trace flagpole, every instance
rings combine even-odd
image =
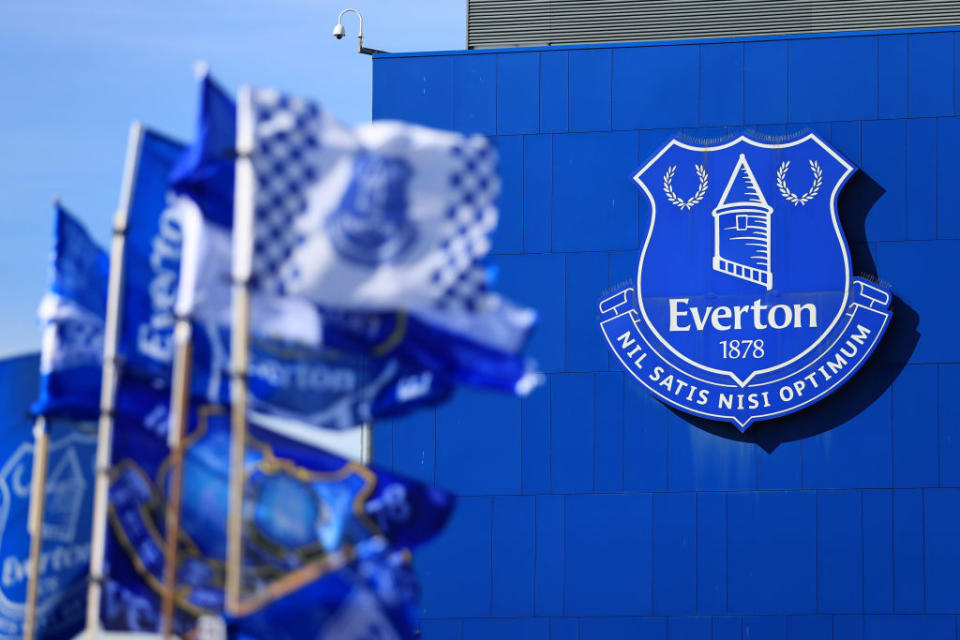
[[[373,463],[373,422],[366,422],[361,427],[361,460],[360,458],[361,463],[368,466]]]
[[[37,627],[36,612],[39,588],[39,570],[42,551],[42,525],[45,514],[46,480],[49,458],[49,434],[47,430],[46,416],[38,415],[35,419],[33,430],[34,442],[34,453],[31,478],[30,501],[28,512],[27,528],[30,539],[30,544],[27,574],[27,589],[25,606],[23,636],[25,640],[32,640],[36,637]],[[55,323],[47,323],[44,328],[41,351],[41,371],[44,371],[44,357],[56,343],[58,330]],[[59,195],[53,199],[55,206],[59,206]]]
[[[102,590],[107,522],[107,514],[116,390],[119,374],[117,351],[120,321],[121,291],[124,270],[123,257],[126,238],[128,216],[133,196],[133,184],[139,160],[145,128],[138,122],[133,122],[130,130],[119,206],[114,219],[110,253],[110,267],[105,324],[100,413],[98,426],[90,556],[90,571],[87,598],[86,635],[91,640],[96,637],[99,626],[99,618]]]
[[[170,410],[170,422],[168,434],[168,445],[170,450],[169,491],[166,503],[164,580],[162,598],[162,633],[164,640],[171,638],[175,612],[178,542],[180,532],[183,477],[184,440],[186,429],[191,375],[192,353],[192,328],[188,319],[178,318],[174,331],[174,355]]]
[[[253,147],[253,130],[251,89],[243,86],[238,94],[235,187],[234,201],[232,313],[230,368],[231,430],[225,598],[226,612],[235,614],[240,611],[242,567],[242,514],[245,480],[244,469],[247,429],[247,378],[249,358],[250,284],[252,265],[254,222],[254,179],[252,162],[250,157]]]
[[[245,283],[237,282],[234,286],[233,300],[234,320],[231,337],[231,375],[230,386],[231,408],[231,430],[229,488],[229,502],[227,540],[226,589],[226,607],[228,612],[234,613],[239,611],[242,567],[242,514],[245,479],[244,474],[244,454],[246,447],[247,350],[249,346],[249,292]]]
[[[42,549],[42,528],[45,506],[46,479],[49,453],[49,435],[47,431],[45,417],[41,415],[36,418],[33,430],[34,441],[35,441],[31,481],[31,497],[27,527],[30,537],[29,562],[27,578],[27,597],[25,607],[24,629],[23,634],[24,640],[31,640],[35,638],[37,625],[36,614],[40,558]]]

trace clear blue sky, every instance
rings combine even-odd
[[[34,312],[45,287],[53,196],[59,194],[65,205],[80,217],[101,243],[106,243],[118,196],[127,129],[131,121],[139,120],[184,141],[192,134],[195,106],[194,61],[206,60],[216,78],[233,91],[242,84],[269,86],[315,98],[347,122],[370,120],[372,79],[370,58],[356,53],[357,17],[345,16],[346,38],[337,42],[331,35],[339,11],[351,5],[364,15],[366,46],[393,51],[462,49],[465,45],[465,0],[359,0],[354,4],[336,4],[326,0],[164,0],[160,3],[125,0],[11,0],[0,3],[0,268],[3,304],[0,308],[0,357],[37,349],[40,339]]]

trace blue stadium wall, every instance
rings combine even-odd
[[[960,29],[659,43],[382,55],[374,58],[374,115],[495,136],[500,151],[504,186],[494,250],[501,290],[536,307],[542,320],[531,345],[548,381],[525,401],[465,390],[446,406],[375,427],[377,462],[456,491],[462,498],[446,534],[416,557],[424,585],[422,608],[424,638],[594,640],[617,638],[742,640],[960,638],[960,340],[957,335],[960,265]],[[840,196],[840,216],[854,255],[854,273],[877,275],[895,293],[893,324],[868,365],[832,397],[792,417],[759,424],[740,437],[731,426],[685,418],[650,397],[613,360],[598,331],[596,305],[606,287],[634,278],[640,238],[648,223],[648,204],[630,178],[637,165],[674,134],[713,139],[746,129],[777,136],[812,128],[863,169]]]

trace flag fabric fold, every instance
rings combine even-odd
[[[170,186],[176,193],[187,197],[205,212],[206,216],[217,224],[229,228],[232,224],[233,210],[236,110],[234,100],[204,71],[199,79],[200,97],[195,137],[172,169],[169,176]]]
[[[407,552],[390,549],[382,539],[372,539],[358,546],[349,558],[338,559],[338,567],[251,613],[228,619],[227,636],[231,640],[313,640],[320,637],[326,640],[354,640],[360,638],[376,638],[380,640],[407,640],[417,637],[415,607],[419,598],[419,589]]]
[[[80,223],[58,202],[55,207],[54,239],[51,253],[49,289],[42,299],[38,312],[43,332],[40,365],[40,382],[38,398],[31,409],[36,415],[58,415],[78,419],[96,418],[99,412],[102,355],[109,259],[107,253],[97,245]]]

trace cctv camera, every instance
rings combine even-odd
[[[342,39],[345,35],[345,29],[341,23],[338,23],[335,27],[333,31],[333,35],[337,40]]]

